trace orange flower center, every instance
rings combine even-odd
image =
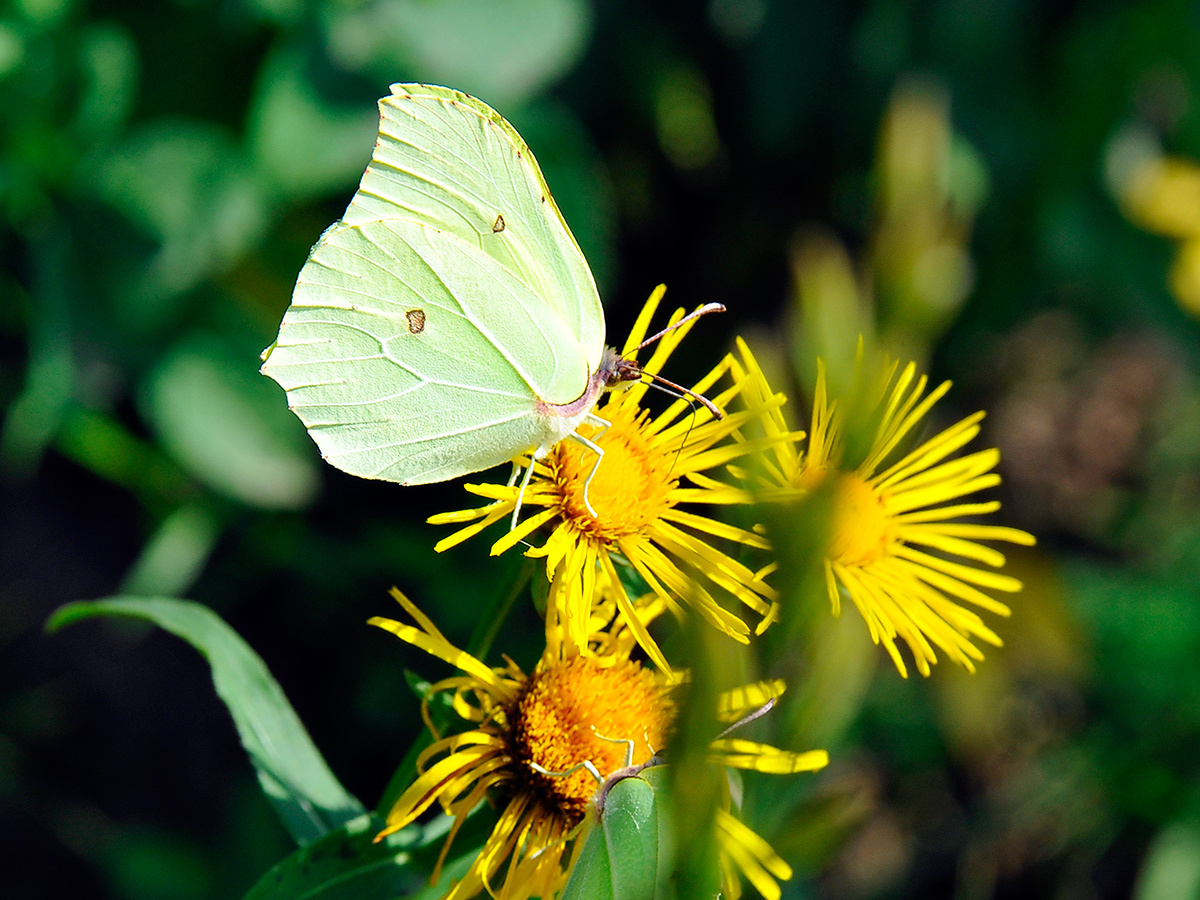
[[[600,786],[593,775],[583,769],[564,774],[587,760],[603,778],[625,765],[632,741],[632,765],[643,763],[664,746],[665,736],[675,716],[675,707],[652,672],[629,660],[603,666],[594,657],[577,657],[538,668],[530,679],[516,709],[512,733],[512,752],[519,764],[527,768],[528,783],[549,808],[561,811],[573,823],[581,820]],[[549,775],[531,768],[533,762]]]
[[[598,466],[596,453],[572,441],[562,441],[552,454],[552,464],[561,497],[561,515],[580,531],[599,540],[609,540],[641,532],[669,507],[669,495],[674,483],[670,473],[675,454],[653,444],[653,437],[644,430],[644,416],[635,419],[620,405],[613,404],[601,413],[612,420],[612,425],[598,437],[599,429],[580,430],[605,451]],[[596,515],[589,513],[585,499],[585,495]]]

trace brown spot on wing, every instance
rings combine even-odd
[[[415,334],[419,334],[424,330],[426,319],[426,313],[420,308],[407,311],[406,316],[410,333]]]

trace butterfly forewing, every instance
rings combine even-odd
[[[550,313],[558,317],[578,340],[593,371],[599,364],[605,339],[602,306],[588,266],[547,187],[535,159],[514,129],[488,106],[470,96],[444,88],[411,84],[394,86],[392,95],[380,100],[380,133],[374,155],[343,220],[350,224],[397,216],[408,217],[459,237],[483,252],[524,282]]]

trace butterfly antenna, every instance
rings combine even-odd
[[[691,410],[688,428],[684,435],[682,440],[677,448],[676,457],[672,464],[673,470],[681,455],[683,447],[687,445],[691,433],[695,426],[696,414],[696,408],[694,403],[691,398],[683,397],[688,403]]]
[[[680,391],[673,390],[661,384],[651,381],[646,385],[687,403],[692,411],[688,428],[676,451],[676,456],[671,465],[671,470],[673,470],[695,425],[696,406],[692,397]],[[723,417],[717,409],[715,415],[719,418]]]
[[[705,396],[656,374],[643,372],[645,376],[652,379],[651,386],[659,386],[659,389],[669,394],[673,393],[680,399],[690,399],[701,403],[716,419],[720,420],[724,418],[724,413],[711,401]]]
[[[726,311],[725,305],[713,302],[705,304],[692,312],[684,316],[678,321],[668,326],[659,332],[645,340],[630,352],[634,353],[653,343],[672,331],[697,318],[706,314]]]
[[[676,396],[682,399],[689,397],[705,406],[716,419],[723,419],[724,415],[719,408],[704,396],[672,381],[658,374],[646,372],[634,360],[624,359],[630,366],[628,377],[633,378],[644,376],[651,379],[651,383],[669,388],[666,393],[674,391]],[[722,304],[713,302],[705,304],[643,341],[630,351],[630,356],[660,339],[672,331],[706,314],[724,312],[727,308]]]

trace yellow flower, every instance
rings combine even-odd
[[[824,365],[819,363],[811,427],[805,452],[781,441],[774,444],[764,466],[778,496],[799,496],[828,481],[834,489],[830,544],[824,563],[828,592],[835,616],[843,596],[849,597],[866,620],[873,640],[884,645],[902,676],[908,673],[895,639],[908,644],[920,673],[927,676],[937,659],[935,646],[970,671],[983,656],[974,640],[1001,646],[1002,641],[967,604],[1004,617],[1011,610],[984,591],[1015,592],[1021,589],[1020,581],[996,571],[1005,565],[1004,555],[980,541],[1003,541],[1024,546],[1034,545],[1034,537],[1015,528],[961,521],[998,511],[999,501],[963,500],[998,483],[999,450],[987,449],[959,457],[952,456],[978,435],[984,412],[977,412],[910,450],[911,434],[950,387],[949,381],[926,393],[928,381],[911,362],[901,371],[895,363],[887,370],[872,415],[877,429],[864,459],[852,468],[844,467],[845,437],[842,409],[827,397]],[[781,410],[772,410],[769,433],[787,432]],[[748,350],[743,350],[763,394],[766,382]]]
[[[437,802],[454,820],[438,865],[438,871],[465,816],[487,799],[499,807],[498,821],[465,875],[444,894],[445,900],[465,900],[485,890],[499,900],[552,897],[566,884],[586,817],[602,780],[631,761],[639,766],[668,745],[677,707],[670,694],[679,681],[629,658],[637,643],[631,629],[615,617],[615,603],[603,597],[590,618],[597,629],[583,647],[571,644],[558,634],[530,675],[510,661],[502,668],[491,668],[451,644],[405,596],[393,589],[393,595],[416,625],[376,616],[371,622],[457,667],[461,673],[435,684],[429,693],[453,692],[453,709],[469,727],[461,732],[436,738],[418,759],[418,777],[391,809],[379,839],[406,826]],[[765,842],[727,811],[718,813],[718,837],[726,884],[737,896],[736,866],[768,898],[780,896],[775,879],[790,877],[790,871]],[[751,741],[724,739],[712,744],[712,760],[722,765],[782,773],[817,770],[828,763],[826,752],[791,753]],[[753,685],[723,696],[718,715],[736,721],[749,707],[779,693],[781,684]],[[633,606],[642,627],[665,609],[661,600],[649,596]],[[595,774],[581,769],[565,774],[586,762]]]
[[[1200,166],[1193,160],[1182,157],[1159,154],[1144,147],[1137,147],[1143,155],[1132,161],[1126,170],[1117,172],[1117,194],[1126,215],[1141,228],[1179,241],[1177,252],[1169,272],[1168,286],[1182,307],[1193,315],[1200,315]]]
[[[761,443],[734,441],[731,436],[783,402],[782,396],[756,396],[755,402],[718,418],[679,399],[653,419],[639,405],[649,385],[641,382],[608,393],[595,413],[612,424],[604,431],[585,426],[579,430],[605,449],[604,456],[586,492],[596,516],[588,512],[583,489],[595,462],[595,454],[569,441],[560,442],[536,467],[521,502],[533,512],[491,547],[495,555],[529,539],[541,529],[550,529],[546,539],[526,555],[544,557],[551,584],[549,622],[562,622],[575,644],[585,641],[590,608],[602,591],[612,591],[624,618],[656,665],[667,672],[668,666],[655,642],[640,624],[618,576],[618,566],[630,565],[676,615],[681,599],[721,631],[745,643],[752,631],[740,616],[726,609],[719,598],[728,594],[759,616],[759,631],[770,621],[775,592],[752,570],[720,548],[718,542],[764,550],[766,543],[761,536],[682,508],[684,504],[733,504],[753,502],[748,492],[699,475],[761,449]],[[436,545],[443,551],[512,516],[520,490],[514,485],[467,485],[467,490],[494,502],[481,508],[434,515],[430,523],[467,525]],[[743,392],[747,371],[729,355],[692,389],[702,394],[724,379],[730,384],[711,399],[724,410]],[[662,337],[643,371],[656,375],[690,329],[689,322]],[[642,341],[665,289],[660,287],[650,296],[624,348],[625,356]],[[670,321],[677,322],[683,314],[679,309]]]
[[[1149,153],[1131,167],[1118,184],[1119,198],[1128,217],[1143,229],[1175,239],[1186,240],[1200,238],[1200,165],[1188,158]]]

